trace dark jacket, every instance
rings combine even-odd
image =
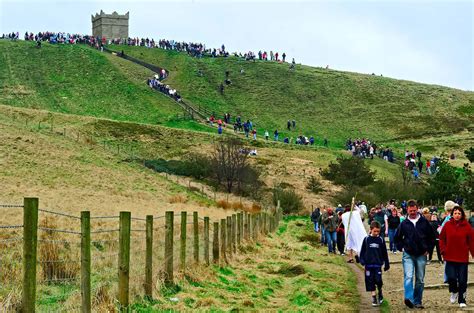
[[[379,236],[373,237],[369,235],[364,239],[360,253],[360,261],[361,265],[368,266],[368,267],[373,266],[378,266],[380,267],[385,264],[385,271],[390,268],[387,250],[385,242],[383,238]]]
[[[397,229],[400,223],[400,217],[398,216],[394,216],[391,214],[387,217],[388,229]]]
[[[334,214],[333,213],[332,218],[329,214],[325,213],[322,217],[322,223],[326,231],[332,232],[336,231],[338,223],[338,216]]]
[[[420,256],[431,250],[435,246],[436,236],[431,224],[421,215],[419,215],[419,219],[416,224],[416,227],[407,217],[399,226],[395,235],[394,241],[398,250],[403,251],[413,256]]]
[[[311,221],[314,223],[318,222],[319,218],[321,213],[320,214],[320,210],[321,209],[317,208],[312,212],[311,217]]]

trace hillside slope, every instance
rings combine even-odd
[[[191,58],[184,53],[141,47],[121,47],[125,53],[148,62],[165,67],[171,72],[168,82],[182,92],[183,96],[198,105],[204,106],[215,111],[218,115],[228,112],[234,115],[239,114],[254,121],[261,133],[265,129],[272,131],[277,128],[284,131],[288,119],[296,119],[298,129],[288,135],[294,137],[302,133],[309,135],[314,134],[317,138],[326,137],[340,144],[349,137],[368,137],[375,140],[396,142],[402,139],[421,138],[425,136],[454,134],[467,129],[474,130],[474,93],[433,85],[429,85],[377,76],[337,71],[298,65],[295,71],[290,71],[287,64],[260,61],[250,62],[235,58]],[[225,78],[225,71],[230,71],[231,85],[226,87],[222,96],[217,88]]]
[[[33,42],[15,42],[0,40],[0,104],[46,110],[72,114],[109,118],[117,120],[155,124],[160,122],[164,123],[183,111],[171,99],[149,89],[145,84],[146,78],[152,76],[152,72],[142,67],[82,45],[55,45],[45,44],[38,50]]]

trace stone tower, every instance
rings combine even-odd
[[[124,39],[128,38],[129,34],[129,11],[124,15],[120,15],[115,11],[111,14],[106,14],[101,10],[100,14],[91,15],[92,27],[92,32],[93,36],[101,38],[105,37],[107,40],[116,39]]]

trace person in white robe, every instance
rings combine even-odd
[[[346,234],[346,245],[345,250],[349,252],[349,261],[347,262],[354,263],[353,256],[354,258],[353,252],[357,255],[359,254],[361,249],[364,238],[367,236],[367,232],[363,224],[359,210],[353,209],[352,212],[348,211],[342,214],[342,220]]]

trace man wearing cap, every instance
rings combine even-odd
[[[435,233],[429,222],[418,212],[418,208],[416,200],[408,200],[407,209],[408,214],[406,219],[400,224],[395,235],[394,241],[398,250],[403,251],[402,262],[404,277],[404,302],[407,307],[423,309],[422,300],[424,285],[425,270],[428,252],[434,247],[436,238]],[[414,286],[412,285],[415,277]]]

